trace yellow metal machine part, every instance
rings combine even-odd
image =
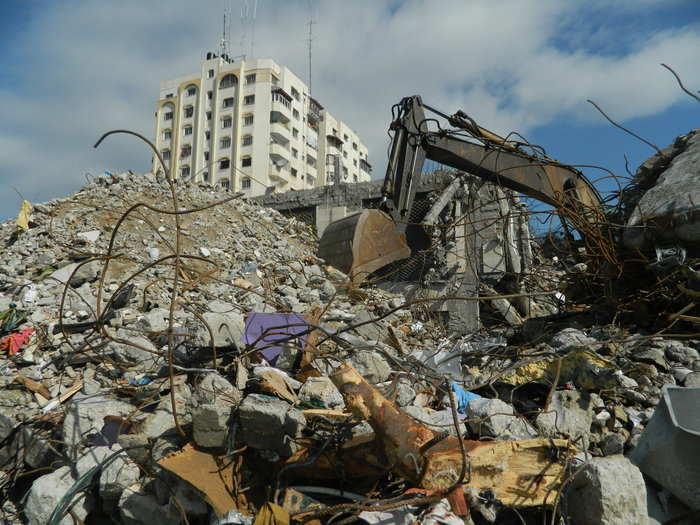
[[[357,284],[361,283],[373,272],[393,262],[410,257],[411,251],[407,244],[405,235],[396,231],[396,226],[390,216],[380,210],[368,209],[333,222],[325,229],[319,243],[318,255],[329,264],[348,274],[352,281]]]

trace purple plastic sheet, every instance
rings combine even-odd
[[[254,348],[262,348],[261,353],[270,364],[274,365],[282,350],[283,346],[271,344],[279,340],[287,339],[291,335],[298,335],[308,330],[308,324],[305,318],[297,314],[273,313],[250,313],[247,318],[245,325],[244,342],[249,345],[255,343]],[[298,344],[303,347],[308,334],[304,334],[296,341],[292,339],[284,342],[284,344]],[[264,332],[265,336],[261,337]]]

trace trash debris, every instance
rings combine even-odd
[[[223,525],[265,523],[387,522],[419,524],[645,522],[648,506],[670,500],[667,515],[697,507],[695,389],[700,383],[699,282],[694,247],[658,247],[662,265],[645,268],[656,259],[654,247],[635,280],[626,275],[616,285],[633,291],[611,306],[580,291],[599,278],[596,244],[575,245],[563,235],[524,240],[513,233],[514,215],[489,231],[476,257],[489,270],[459,296],[483,303],[473,331],[454,330],[449,316],[458,299],[433,306],[434,289],[453,277],[439,272],[416,279],[398,265],[410,287],[386,286],[379,277],[359,284],[318,257],[318,240],[308,225],[233,193],[178,179],[175,205],[164,174],[106,173],[91,180],[77,195],[33,205],[24,230],[13,220],[0,223],[0,240],[5,248],[0,278],[0,509],[10,525],[81,522],[139,525],[158,521]],[[500,217],[498,186],[473,192],[474,203]],[[654,186],[670,163],[658,159],[639,169],[644,178],[638,192]],[[674,158],[700,149],[696,133],[673,146]],[[448,212],[427,215],[436,221],[426,232],[441,236]],[[429,211],[445,193],[421,202]],[[654,485],[647,504],[644,481]]]

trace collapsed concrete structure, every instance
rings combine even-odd
[[[468,297],[520,292],[523,276],[532,272],[533,259],[527,209],[513,192],[473,176],[451,170],[442,170],[421,176],[417,189],[407,233],[420,248],[407,260],[395,265],[374,280],[381,288],[401,293],[409,300],[459,296]],[[357,184],[343,184],[308,190],[266,195],[254,199],[258,204],[276,209],[286,216],[301,220],[311,227],[319,237],[330,223],[365,209],[377,208],[383,197],[381,180]],[[435,300],[428,305],[431,311],[444,313],[453,332],[472,333],[480,328],[479,303],[475,301]],[[492,306],[512,325],[519,325],[530,312],[530,299],[517,300],[512,304],[506,299],[493,299]],[[444,204],[439,216],[429,216],[434,204],[441,199]]]
[[[369,283],[361,288],[315,256],[316,240],[305,223],[234,195],[191,183],[176,185],[180,213],[168,206],[169,184],[152,175],[122,174],[98,178],[70,197],[22,207],[18,221],[0,222],[0,241],[5,248],[0,275],[0,508],[4,523],[39,525],[113,522],[122,525],[151,525],[156,522],[222,525],[288,522],[323,523],[333,518],[364,523],[535,524],[546,522],[619,525],[668,522],[689,525],[697,521],[697,458],[688,452],[679,460],[673,439],[690,452],[698,438],[696,401],[700,384],[700,341],[697,337],[696,290],[687,286],[698,265],[692,257],[658,277],[650,270],[643,282],[650,295],[634,295],[634,302],[660,303],[661,292],[672,291],[671,337],[657,327],[623,324],[617,316],[604,325],[578,307],[550,318],[531,317],[515,329],[507,322],[483,327],[478,333],[460,336],[400,294]],[[469,195],[483,204],[474,208],[464,194],[465,209],[494,218],[472,258],[479,283],[502,287],[509,272],[537,275],[553,290],[566,278],[587,280],[586,267],[529,255],[517,202],[494,186],[476,185],[463,176]],[[698,173],[679,153],[653,179]],[[456,180],[452,176],[424,193],[430,203]],[[685,140],[684,153],[698,152],[700,144]],[[683,467],[669,477],[667,460]],[[421,285],[430,284],[430,275],[421,275]]]

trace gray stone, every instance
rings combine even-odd
[[[29,525],[46,525],[53,511],[74,483],[69,467],[65,466],[60,468],[53,472],[40,477],[34,481],[30,490],[25,504],[24,511]],[[79,519],[84,520],[90,509],[90,501],[86,498],[80,498],[71,508]],[[66,515],[59,521],[59,525],[71,525],[75,522],[70,515]]]
[[[329,378],[325,377],[310,377],[302,386],[298,394],[300,400],[305,401],[322,401],[327,408],[334,409],[343,410],[345,406],[342,396],[336,387]]]
[[[677,154],[670,164],[660,175],[656,181],[652,179],[650,183],[655,183],[638,201],[629,208],[632,212],[628,220],[623,237],[625,245],[631,248],[642,248],[646,245],[670,242],[685,244],[700,241],[700,228],[697,222],[697,204],[700,200],[700,188],[697,182],[697,177],[700,170],[700,133],[695,130],[688,134],[677,138],[673,154]],[[660,225],[656,228],[652,225],[658,219]],[[648,228],[640,228],[643,224]]]
[[[573,328],[566,328],[558,333],[551,339],[550,344],[553,348],[559,351],[567,351],[576,348],[583,347],[587,347],[597,342],[596,340],[587,336],[580,330]]]
[[[611,432],[606,434],[605,434],[599,444],[600,449],[604,456],[611,456],[618,455],[623,453],[626,440],[625,436],[619,433]]]
[[[160,505],[155,496],[144,491],[139,483],[125,489],[122,493],[119,503],[119,507],[121,522],[125,525],[152,525],[156,523],[166,523],[169,525],[179,525],[182,521],[181,516],[171,504]]]
[[[700,354],[696,349],[684,345],[679,341],[666,341],[665,350],[666,357],[670,360],[687,366],[695,361],[695,360],[700,359]]]
[[[369,323],[352,329],[352,331],[362,338],[367,340],[374,341],[381,340],[386,333],[385,328],[381,322],[379,323],[372,322],[376,316],[374,316],[365,310],[361,310],[352,322],[352,324]]]
[[[683,386],[688,387],[700,387],[700,372],[692,372],[685,377],[683,382]]]
[[[240,346],[245,328],[245,322],[243,316],[238,312],[232,311],[226,313],[208,312],[201,315],[204,320],[211,329],[214,336],[214,346],[218,348],[233,346]],[[207,347],[211,346],[211,338],[208,330],[201,322],[197,322],[194,332],[193,343],[197,346]]]
[[[70,286],[77,287],[86,282],[91,282],[97,279],[102,266],[99,261],[91,261],[81,266],[80,267],[70,281]],[[67,283],[72,274],[81,263],[72,263],[61,268],[52,273],[49,277],[54,279],[63,284]]]
[[[406,413],[429,428],[437,432],[447,432],[451,435],[456,436],[458,431],[455,429],[451,409],[437,411],[433,411],[423,408],[415,406],[407,406],[402,410]],[[464,434],[466,430],[465,424],[459,423],[460,433]]]
[[[306,421],[302,413],[283,401],[278,399],[256,394],[251,394],[245,398],[239,407],[240,431],[240,439],[253,448],[265,450],[270,450],[283,457],[289,457],[297,449],[291,438],[299,436],[306,425]]]
[[[205,375],[195,388],[194,396],[197,401],[202,404],[210,404],[222,399],[229,404],[238,404],[242,399],[242,393],[225,378],[218,374],[210,373]]]
[[[633,360],[653,364],[662,370],[668,370],[669,366],[666,360],[664,350],[657,347],[641,347],[633,350],[630,354],[630,358]]]
[[[537,415],[536,423],[546,436],[565,435],[575,440],[582,438],[583,448],[587,450],[590,430],[593,419],[593,412],[589,395],[581,392],[564,390],[555,392],[547,411]]]
[[[319,289],[320,299],[323,301],[330,301],[334,297],[336,293],[336,289],[334,285],[329,281],[324,279]]]
[[[158,368],[165,362],[159,354],[157,349],[151,341],[145,337],[126,330],[121,329],[116,333],[116,338],[126,343],[110,341],[106,348],[106,352],[111,355],[116,361],[136,365],[143,371],[153,370]]]
[[[567,491],[568,511],[573,525],[620,525],[643,524],[647,522],[646,490],[644,480],[639,469],[623,456],[612,456],[604,458],[594,458],[579,471]]]
[[[110,462],[102,466],[99,484],[99,492],[101,499],[114,501],[118,500],[124,488],[136,483],[140,476],[140,469],[123,450],[120,444],[115,444],[111,447],[104,446],[88,448],[82,457],[78,459],[76,466],[78,476],[82,476],[98,464],[103,464],[108,457],[118,453]]]
[[[682,384],[687,375],[693,372],[693,371],[687,368],[683,367],[677,367],[670,370],[677,382]]]
[[[361,351],[354,351],[348,356],[348,360],[352,365],[369,383],[374,384],[380,383],[386,381],[390,374],[391,370],[388,362],[381,354],[371,351],[359,350]]]
[[[229,421],[233,407],[231,405],[215,404],[203,404],[193,409],[192,413],[193,433],[193,438],[197,445],[204,447],[222,447],[225,445],[229,427]]]
[[[137,326],[147,331],[154,332],[164,332],[168,327],[169,310],[162,308],[155,308],[145,313],[137,320]]]
[[[492,437],[498,440],[515,440],[532,438],[537,436],[536,430],[525,420],[515,415],[513,407],[498,399],[481,398],[472,400],[467,407],[467,418],[474,420],[468,423],[470,430],[481,437]]]
[[[70,401],[66,409],[66,414],[63,425],[63,439],[67,445],[74,447],[78,445],[84,436],[94,433],[100,432],[104,425],[104,417],[111,416],[126,417],[132,415],[135,410],[134,405],[102,395],[88,396],[78,393]]]
[[[55,455],[49,439],[45,434],[29,427],[22,427],[12,418],[7,415],[0,413],[0,441],[8,440],[0,450],[0,470],[9,470],[17,460],[26,462],[31,468],[38,468],[49,464]],[[22,467],[21,463],[17,467]]]

